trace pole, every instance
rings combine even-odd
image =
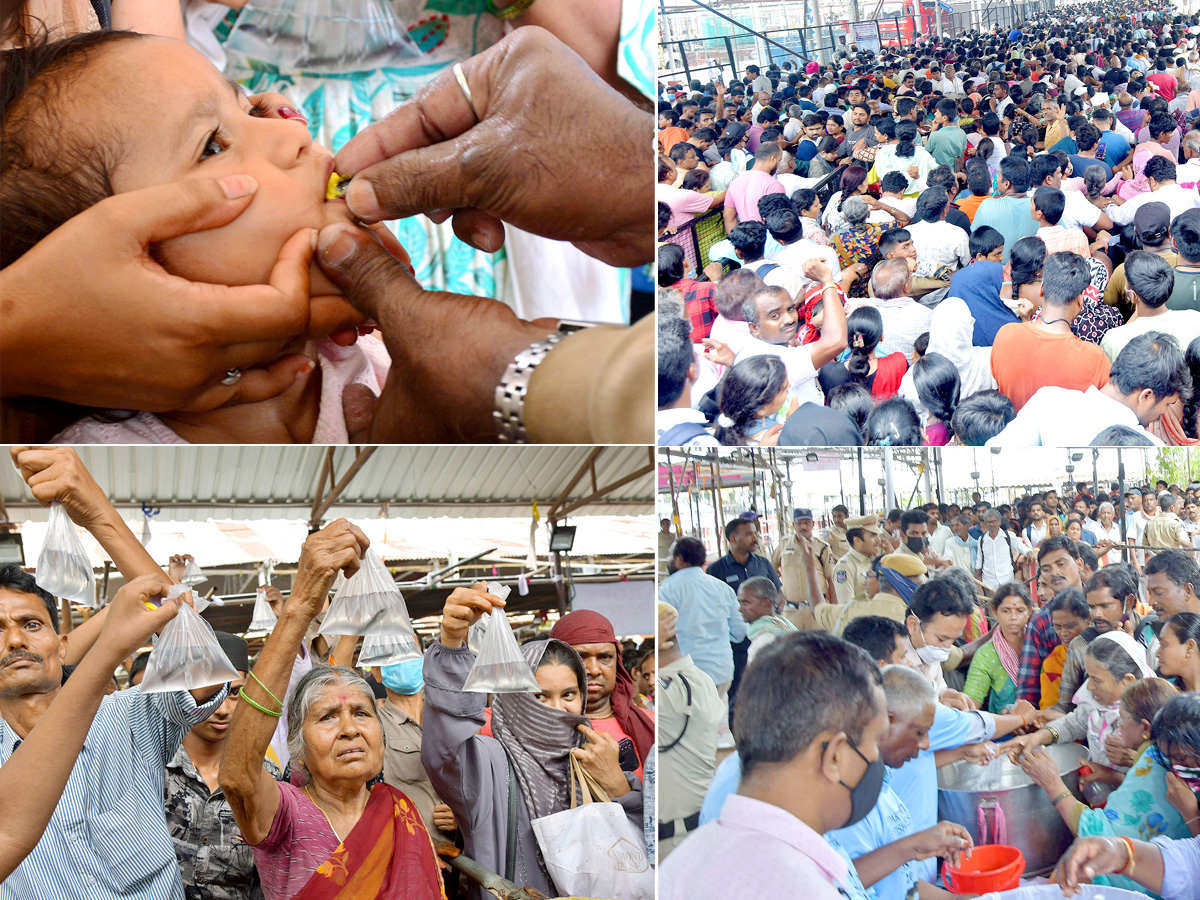
[[[673,522],[677,536],[682,534],[682,529],[677,500],[675,482],[673,475],[673,470],[670,450],[666,450],[667,465]]]
[[[696,498],[696,516],[694,520],[695,533],[697,538],[702,540],[701,512],[700,495],[700,486],[696,461],[693,459],[692,463],[693,469],[693,479],[692,488]]]
[[[860,512],[860,516],[865,515],[866,503],[866,483],[864,471],[863,450],[861,447],[857,449],[857,457],[859,473],[859,480],[860,496],[859,500]]]
[[[930,452],[928,448],[922,448],[922,463],[925,491],[925,495],[928,501],[933,501],[932,483],[930,469]]]
[[[1093,473],[1093,495],[1095,496],[1099,494],[1098,478],[1098,463],[1099,451],[1096,447],[1092,449]]]
[[[721,554],[722,544],[722,525],[721,521],[722,513],[719,458],[710,464],[710,474],[713,480],[714,514],[716,531],[715,536],[718,558]]]
[[[1118,486],[1121,502],[1120,529],[1122,545],[1122,562],[1126,564],[1130,562],[1126,530],[1128,510],[1125,505],[1125,471],[1123,461],[1122,450],[1118,446],[1117,450],[1118,460]]]

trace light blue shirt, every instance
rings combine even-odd
[[[144,900],[183,900],[184,895],[179,866],[164,814],[165,770],[191,727],[209,717],[228,696],[227,684],[211,700],[199,706],[188,692],[142,694],[135,688],[104,697],[84,741],[83,747],[44,834],[32,851],[0,886],[0,900],[112,900],[134,897]],[[0,718],[0,767],[11,757],[18,739],[16,733]]]
[[[736,593],[728,584],[706,574],[700,567],[687,567],[677,571],[661,582],[659,589],[659,599],[678,610],[677,636],[680,652],[691,656],[693,662],[719,686],[732,680],[734,669],[731,642],[740,642],[746,638],[746,625],[739,610]]]
[[[938,784],[935,751],[955,748],[968,744],[979,743],[994,737],[996,725],[994,716],[986,712],[957,710],[939,703],[935,708],[934,722],[929,733],[930,747],[897,769],[889,771],[891,775],[890,787],[909,810],[914,833],[937,825]],[[936,884],[936,858],[916,862],[918,878]]]
[[[735,751],[719,764],[702,803],[699,820],[701,825],[718,817],[727,797],[736,792],[740,783],[741,768],[739,754]]]
[[[890,787],[890,770],[885,770],[884,784],[876,804],[864,818],[852,826],[826,833],[825,838],[831,845],[844,848],[851,857],[856,859],[915,832],[910,811]],[[909,861],[873,884],[871,888],[879,900],[905,900],[911,890],[921,878],[918,861]]]
[[[1194,900],[1198,896],[1196,887],[1200,882],[1200,838],[1174,840],[1164,837],[1157,837],[1151,842],[1159,847],[1163,857],[1164,873],[1161,895],[1165,900]]]

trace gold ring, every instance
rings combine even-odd
[[[452,69],[454,76],[475,116],[477,121],[481,121],[481,117],[476,109],[471,91],[461,64],[455,63]]]

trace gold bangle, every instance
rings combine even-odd
[[[273,700],[281,706],[281,711],[284,706],[283,702],[277,697],[272,692],[257,676],[252,670],[250,676]]]
[[[495,4],[494,0],[486,0],[486,6],[489,13],[502,20],[510,20],[519,16],[532,6],[535,0],[516,0],[503,9],[498,9]]]
[[[269,716],[275,718],[281,718],[282,714],[282,711],[272,711],[259,704],[243,692],[241,698],[251,705],[252,707]]]
[[[1058,803],[1064,799],[1069,797],[1073,797],[1072,792],[1068,789],[1066,789],[1052,800],[1052,805],[1057,806]]]
[[[1125,866],[1112,874],[1120,874],[1126,877],[1132,877],[1135,867],[1135,851],[1131,840],[1126,837],[1121,837],[1117,839],[1124,843],[1128,854],[1128,858]]]

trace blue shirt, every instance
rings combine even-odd
[[[877,802],[870,812],[855,825],[827,833],[824,837],[829,844],[844,848],[852,858],[858,858],[915,832],[911,815],[907,807],[890,786],[891,773],[885,769],[884,783]],[[916,861],[909,861],[873,884],[872,889],[879,900],[905,900],[909,892],[922,877]]]
[[[183,900],[184,894],[178,861],[166,823],[164,805],[166,768],[190,728],[209,717],[228,696],[227,684],[205,704],[199,706],[188,692],[142,694],[135,688],[104,697],[88,732],[82,749],[44,834],[32,851],[0,886],[0,900],[103,900],[136,897],[140,900]],[[14,730],[0,719],[0,766],[11,757],[18,739]]]
[[[1071,162],[1074,177],[1082,177],[1089,166],[1099,165],[1104,168],[1106,182],[1112,178],[1112,167],[1102,158],[1099,155],[1095,158],[1078,156],[1078,154],[1072,154],[1068,156]]]
[[[939,703],[935,708],[934,722],[929,733],[930,747],[897,769],[891,771],[891,788],[907,808],[911,816],[913,831],[922,831],[937,824],[938,785],[935,751],[981,742],[995,736],[995,717],[986,712],[956,710]],[[915,862],[919,879],[936,883],[936,859]]]
[[[1130,144],[1121,134],[1111,131],[1101,132],[1101,144],[1104,149],[1104,161],[1111,168],[1115,166],[1129,154]]]
[[[746,635],[746,624],[740,613],[734,588],[717,578],[707,574],[698,567],[687,567],[677,571],[662,581],[659,587],[659,599],[678,610],[677,637],[681,653],[690,655],[698,668],[710,676],[716,685],[731,682],[734,672],[731,642],[742,641]],[[763,558],[751,556],[750,561]]]
[[[1164,869],[1164,875],[1161,894],[1164,900],[1196,900],[1196,886],[1200,881],[1200,838],[1173,840],[1161,836],[1153,839],[1152,843],[1158,846],[1162,854]]]

